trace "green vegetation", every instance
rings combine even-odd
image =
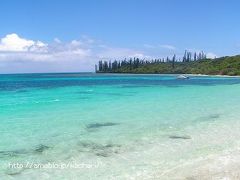
[[[142,60],[138,58],[131,58],[127,60],[125,59],[121,61],[113,61],[115,62],[107,61],[103,61],[105,62],[99,61],[99,66],[96,66],[96,73],[124,73],[151,74],[149,73],[158,74],[198,74],[221,75],[240,75],[240,55],[234,56],[229,57],[229,56],[219,58],[211,59],[207,59],[205,54],[202,52],[198,54],[196,53],[193,54],[189,52],[185,51],[184,55],[182,59],[177,59],[175,54],[171,59],[167,57],[166,59]]]

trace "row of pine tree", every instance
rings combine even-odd
[[[193,61],[197,61],[207,59],[207,57],[205,53],[203,51],[198,53],[193,53],[186,50],[184,53],[183,57],[177,59],[176,55],[172,55],[174,56],[171,58],[167,57],[166,59],[164,58],[163,58],[148,60],[136,58],[132,58],[121,60],[120,61],[114,60],[113,62],[109,61],[103,61],[101,60],[97,63],[99,64],[95,66],[95,71],[98,72],[114,72],[123,67],[124,67],[128,66],[130,69],[134,69],[146,64],[153,64],[166,63],[170,63],[172,64],[172,68],[174,68],[176,62],[180,62],[184,63]]]

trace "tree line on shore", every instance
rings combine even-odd
[[[177,58],[175,54],[171,57],[147,60],[138,58],[134,58],[124,59],[119,61],[115,60],[113,62],[109,60],[110,61],[99,61],[98,65],[94,66],[97,73],[125,73],[148,74],[198,74],[221,75],[240,75],[240,55],[232,56],[228,56],[217,58],[212,58],[214,59],[207,58],[204,52],[197,53],[193,53],[186,51],[185,52],[182,58]]]
[[[207,57],[205,53],[203,51],[198,53],[195,52],[193,53],[186,50],[182,58],[177,58],[175,54],[170,58],[170,57],[154,59],[148,60],[137,58],[136,57],[117,61],[118,60],[114,60],[113,63],[111,60],[107,61],[102,61],[101,59],[98,63],[98,65],[95,65],[95,71],[98,72],[103,72],[107,73],[112,72],[117,72],[124,67],[128,67],[131,70],[139,68],[141,66],[143,66],[149,64],[154,64],[171,63],[173,69],[175,65],[175,63],[183,62],[184,63],[193,61],[197,61],[205,59],[207,59]]]

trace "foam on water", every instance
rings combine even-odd
[[[0,149],[0,178],[39,179],[49,178],[54,179],[178,179],[208,179],[212,177],[221,178],[228,177],[232,178],[239,177],[236,170],[240,163],[240,156],[237,152],[240,146],[240,123],[239,119],[240,115],[239,107],[240,97],[240,78],[202,77],[192,77],[188,80],[177,80],[174,75],[127,75],[63,74],[31,74],[27,75],[0,75],[0,130],[1,134]],[[25,168],[15,169],[9,168],[9,163],[18,163],[44,164],[51,163],[80,164],[79,168]],[[225,170],[232,171],[229,175]]]

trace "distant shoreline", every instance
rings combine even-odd
[[[199,58],[192,59],[190,54],[191,54],[192,53],[188,52],[189,56],[186,60],[185,56],[181,59],[177,61],[174,55],[172,59],[166,58],[168,59],[162,59],[148,60],[136,58],[132,59],[133,58],[116,61],[118,60],[112,61],[99,61],[98,65],[95,65],[95,72],[100,73],[123,73],[160,74],[193,74],[200,75],[198,74],[209,75],[224,75],[233,77],[236,76],[240,76],[240,55],[233,56],[229,56],[221,57],[213,59],[207,59],[203,53]]]
[[[169,75],[176,76],[180,75],[193,76],[197,76],[201,77],[201,76],[205,77],[209,76],[210,77],[233,77],[240,78],[240,75],[212,75],[208,74],[210,75],[206,74],[182,74],[178,73],[180,74],[176,73],[177,74],[171,73],[161,73],[163,74],[157,73],[125,73],[105,72],[107,73],[101,72],[96,72],[96,74],[109,74],[124,75]]]

